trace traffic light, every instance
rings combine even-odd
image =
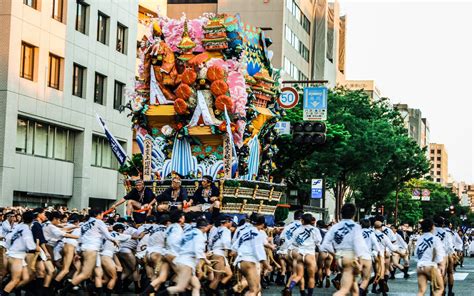
[[[299,144],[314,144],[318,145],[320,144],[324,144],[326,140],[326,125],[322,122],[299,122],[294,124],[293,125],[293,131],[292,131],[294,143]]]
[[[452,204],[449,208],[449,211],[451,215],[454,215],[455,213],[455,208]]]

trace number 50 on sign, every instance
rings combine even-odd
[[[277,100],[280,107],[286,109],[290,109],[294,107],[298,104],[299,98],[298,92],[293,88],[291,87],[282,87],[280,96]]]

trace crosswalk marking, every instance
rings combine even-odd
[[[396,279],[402,279],[404,278],[404,274],[400,272],[398,273],[396,273],[395,276]],[[416,271],[410,271],[408,273],[410,276],[411,278],[413,274],[416,274]]]
[[[454,280],[457,281],[462,281],[467,277],[469,273],[465,272],[455,272],[454,276]]]
[[[469,274],[469,272],[473,272],[474,271],[467,270],[463,270],[463,272],[455,272],[454,275],[454,280],[457,281],[464,281]],[[404,274],[400,272],[395,274],[395,278],[398,279],[402,279],[404,278]],[[413,277],[416,278],[416,272],[414,271],[409,271],[408,273],[410,276],[411,279]]]

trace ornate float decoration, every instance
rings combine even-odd
[[[195,19],[173,19],[162,17],[147,20],[145,24],[149,30],[140,43],[139,52],[140,61],[139,76],[134,89],[128,92],[129,101],[126,106],[130,111],[134,134],[133,154],[143,154],[146,184],[158,193],[169,185],[169,178],[174,172],[184,176],[183,184],[192,194],[199,178],[204,175],[212,176],[221,188],[222,211],[232,213],[249,213],[256,211],[266,214],[273,214],[284,190],[284,185],[273,183],[271,175],[275,165],[271,159],[278,149],[273,143],[277,133],[274,127],[284,112],[276,102],[280,87],[279,82],[280,72],[271,65],[270,39],[265,37],[264,31],[259,28],[243,23],[238,15],[220,15],[208,14]]]

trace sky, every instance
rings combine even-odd
[[[422,117],[426,117],[430,126],[430,142],[445,144],[448,154],[448,171],[454,180],[474,183],[473,134],[474,130],[473,80],[472,70],[473,66],[473,29],[472,25],[473,3],[469,1],[460,2],[450,1],[359,1],[340,0],[341,12],[346,15],[346,80],[374,80],[384,97],[389,97],[392,103],[406,103],[411,108],[421,109]]]

